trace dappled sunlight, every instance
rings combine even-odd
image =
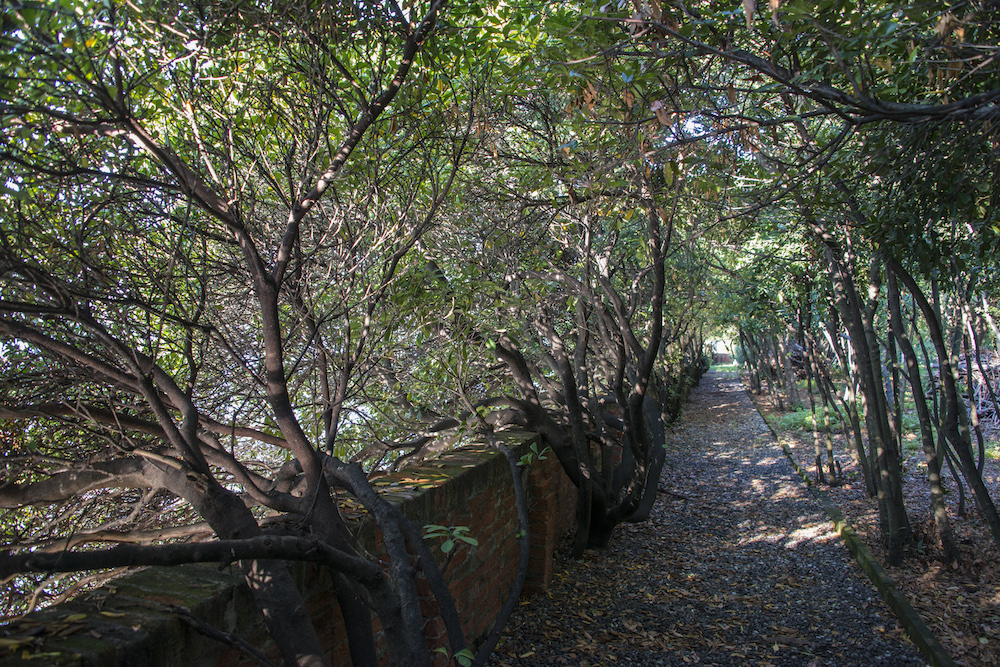
[[[793,488],[783,487],[780,488],[771,495],[771,500],[777,500],[785,498],[794,497],[797,495],[798,491]]]
[[[839,536],[836,532],[832,530],[828,522],[824,524],[817,524],[800,528],[793,531],[789,534],[784,545],[786,549],[794,549],[806,542],[818,541],[821,542],[828,542],[832,540],[839,540]]]
[[[923,666],[920,656],[893,631],[893,619],[879,606],[877,594],[852,561],[820,506],[776,449],[764,422],[747,417],[753,413],[748,400],[735,402],[727,413],[714,408],[721,382],[708,380],[695,390],[683,418],[667,435],[668,459],[659,482],[660,491],[648,522],[622,526],[609,547],[586,561],[567,564],[573,575],[559,580],[547,596],[539,596],[519,609],[518,639],[503,650],[504,659],[491,665],[582,664],[582,655],[604,656],[589,664],[862,665]]]
[[[720,403],[713,406],[708,410],[712,411],[718,411],[739,408],[740,404],[739,402],[731,402],[729,403]]]
[[[746,458],[737,452],[727,451],[719,451],[712,454],[713,458],[740,461],[738,462],[744,463]],[[726,445],[725,441],[718,440],[713,442],[714,445]]]
[[[748,520],[740,523],[741,533],[733,546],[746,547],[761,543],[773,545],[781,545],[786,549],[796,549],[811,542],[825,543],[839,540],[839,536],[835,531],[830,523],[826,521],[817,522],[811,521],[809,517],[800,517],[806,521],[799,527],[790,529],[788,525],[775,525],[762,521],[751,525]]]
[[[769,466],[777,464],[780,462],[786,460],[781,456],[765,456],[757,459],[756,464],[761,465]]]
[[[784,537],[784,533],[771,530],[759,530],[758,532],[742,537],[735,543],[739,546],[747,546],[762,542],[769,544],[778,544]]]

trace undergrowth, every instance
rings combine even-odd
[[[783,414],[778,421],[777,430],[789,431],[794,430],[813,431],[813,415],[809,408],[800,408]],[[919,422],[914,414],[904,414],[902,420],[902,428],[904,435],[904,440],[909,440],[906,436],[917,436],[916,448],[920,446],[919,439]],[[837,413],[830,411],[830,431],[835,432],[842,431],[847,427]],[[818,409],[816,413],[816,428],[822,432],[826,430],[822,410]]]

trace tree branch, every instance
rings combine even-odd
[[[379,583],[383,577],[380,567],[362,558],[337,550],[321,541],[299,537],[266,535],[243,540],[231,540],[150,546],[136,545],[120,545],[106,550],[48,553],[39,552],[0,555],[0,579],[24,572],[73,572],[117,567],[168,566],[190,563],[217,563],[227,565],[236,561],[269,560],[309,561],[321,564],[348,575],[365,585]]]

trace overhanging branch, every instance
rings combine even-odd
[[[288,536],[261,536],[248,539],[149,546],[139,545],[121,545],[105,550],[73,552],[43,553],[38,552],[0,556],[0,579],[27,572],[72,572],[119,567],[154,566],[172,566],[191,563],[218,563],[225,565],[242,560],[285,560],[314,562],[344,573],[365,585],[379,582],[383,575],[378,566],[362,558],[345,553],[317,540]]]

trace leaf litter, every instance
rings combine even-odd
[[[965,517],[958,514],[959,496],[956,482],[946,468],[941,474],[947,491],[945,498],[962,563],[945,565],[939,561],[941,552],[930,509],[930,492],[923,453],[915,442],[903,453],[904,502],[914,533],[914,542],[900,567],[885,567],[895,583],[957,664],[966,667],[991,667],[1000,664],[1000,563],[987,526],[980,518],[970,493],[966,491]],[[877,502],[867,496],[859,468],[847,448],[844,433],[839,431],[836,458],[843,471],[843,485],[822,487],[841,510],[875,556],[885,565],[887,556],[879,524]],[[779,435],[791,448],[797,460],[815,478],[814,466],[807,465],[815,458],[811,432],[783,431]],[[984,461],[983,480],[995,500],[1000,499],[1000,461],[987,457]],[[782,416],[766,395],[753,399],[772,424]],[[1000,433],[994,428],[986,432],[987,440],[1000,440]]]
[[[660,478],[658,500],[648,522],[621,525],[607,549],[588,552],[583,561],[567,560],[568,546],[563,548],[548,592],[523,600],[489,664],[498,667],[564,665],[636,665],[665,666],[698,665],[776,667],[922,666],[926,664],[831,528],[823,512],[795,474],[737,380],[711,371],[693,392],[682,419],[668,430],[667,463]]]

